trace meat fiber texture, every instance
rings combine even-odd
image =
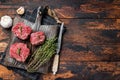
[[[18,61],[22,62],[26,62],[25,61],[29,55],[30,53],[30,51],[28,47],[27,49],[27,45],[23,43],[15,43],[11,45],[10,48],[10,56]]]
[[[40,31],[44,32],[46,39],[52,38],[56,36],[58,32],[58,28],[57,25],[40,25],[39,27],[39,31]],[[9,52],[9,47],[6,53],[5,60],[4,58],[4,63],[3,64],[7,66],[18,68],[26,70],[26,65],[28,64],[21,62],[17,61],[13,58],[10,57]],[[27,44],[28,48],[30,48],[30,52],[32,52],[30,54],[34,52],[35,48],[35,47],[31,45],[29,39],[27,40],[22,40],[18,38],[13,34],[11,36],[10,46],[11,45],[17,42],[17,43],[20,42]],[[33,30],[32,26],[35,24],[25,19],[21,18],[18,16],[16,16],[14,20],[13,26],[14,25],[17,23],[22,22],[27,25],[31,27]],[[51,62],[47,62],[46,64],[42,65],[39,69],[38,71],[37,69],[37,72],[42,73],[47,73],[48,72],[48,68],[49,68]]]
[[[45,36],[44,32],[40,31],[36,32],[35,32],[30,35],[30,41],[32,45],[38,45],[43,44],[45,40]]]
[[[25,25],[24,23],[20,22],[21,23],[17,23],[14,27],[13,25],[12,31],[17,37],[23,40],[27,39],[31,32],[32,32],[32,28],[31,30],[30,26]]]

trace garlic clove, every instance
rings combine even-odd
[[[25,10],[25,8],[21,6],[21,7],[16,10],[17,14],[22,15],[24,14]]]

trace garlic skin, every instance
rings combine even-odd
[[[16,10],[17,14],[22,15],[24,14],[25,10],[25,8],[21,6],[21,7]]]
[[[7,15],[3,16],[2,15],[0,23],[3,28],[10,28],[12,26],[12,22],[13,22],[11,17]]]

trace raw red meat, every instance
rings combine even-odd
[[[44,43],[45,39],[45,35],[44,32],[39,31],[39,32],[32,33],[30,37],[30,41],[32,45],[38,45]]]
[[[28,47],[27,49],[27,45],[23,43],[15,43],[11,45],[9,53],[10,53],[10,56],[18,61],[22,62],[26,62],[25,61],[29,55],[30,53],[30,51]]]
[[[12,31],[17,37],[23,40],[27,39],[30,34],[32,30],[30,27],[21,22],[19,23],[17,23],[14,27],[13,25]]]

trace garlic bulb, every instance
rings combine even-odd
[[[2,16],[1,19],[0,23],[3,28],[8,28],[12,26],[12,18],[10,16],[4,15],[6,16]]]
[[[25,8],[21,6],[21,7],[16,10],[17,14],[22,15],[24,14],[25,10]]]

